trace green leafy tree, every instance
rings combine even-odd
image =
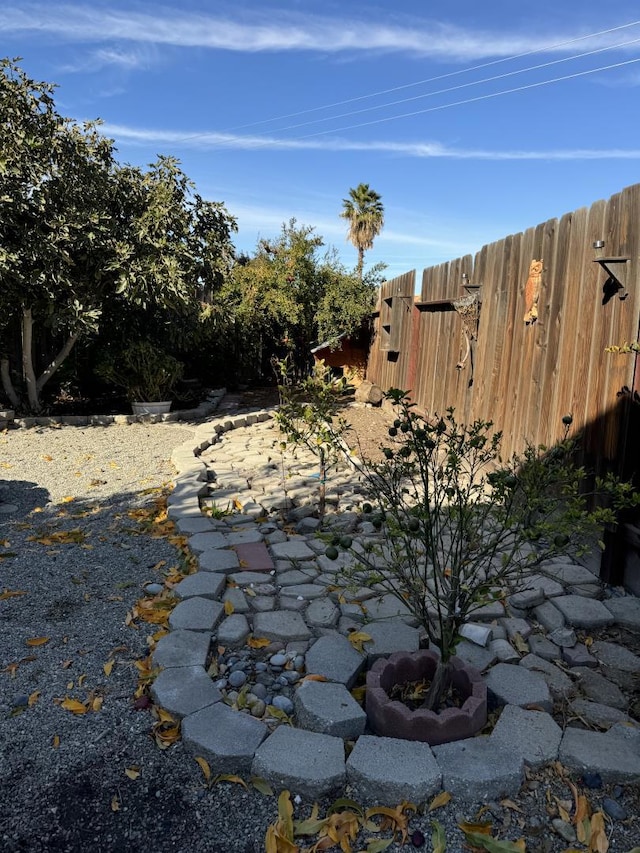
[[[237,225],[222,204],[202,200],[174,158],[162,157],[147,170],[116,164],[112,141],[100,134],[97,123],[79,124],[58,114],[54,105],[54,86],[29,79],[16,61],[2,60],[0,64],[0,118],[4,132],[0,138],[0,334],[0,369],[4,393],[14,407],[40,412],[44,387],[63,364],[78,341],[96,334],[101,324],[109,329],[108,345],[115,347],[141,333],[170,335],[176,346],[185,345],[200,329],[200,299],[211,299],[230,269],[234,255],[231,235]],[[12,363],[16,342],[21,353],[19,363]]]
[[[230,328],[228,337],[236,342],[237,362],[248,379],[254,370],[268,370],[272,355],[282,358],[290,354],[290,362],[299,376],[307,373],[310,366],[310,348],[320,340],[335,340],[340,334],[356,332],[369,315],[374,304],[379,273],[377,269],[363,281],[341,265],[334,249],[323,251],[324,243],[313,227],[300,225],[293,219],[283,225],[277,239],[260,240],[254,257],[240,259],[234,268],[233,274],[220,293],[218,302],[224,307]]]
[[[355,188],[350,189],[348,198],[343,200],[343,209],[340,216],[349,222],[348,240],[354,245],[358,253],[357,271],[358,277],[363,280],[364,253],[372,248],[375,239],[381,231],[384,225],[384,208],[379,194],[370,188],[368,184],[361,183]]]
[[[13,376],[22,376],[29,408],[38,412],[43,388],[65,360],[80,336],[95,329],[100,314],[100,293],[109,277],[108,264],[115,243],[111,214],[113,162],[111,141],[99,134],[95,123],[76,124],[55,112],[52,85],[31,80],[15,62],[3,59],[0,63],[0,120],[3,130],[0,141],[0,277],[2,284],[0,323],[6,345],[0,347],[0,364],[4,391],[12,405],[19,409],[23,402],[13,384]],[[38,366],[34,357],[34,327],[45,327],[56,350],[40,354]],[[13,329],[21,337],[21,367],[12,374],[7,346]]]

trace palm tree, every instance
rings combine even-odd
[[[357,268],[358,276],[362,281],[364,258],[364,251],[372,248],[374,239],[378,236],[384,225],[384,208],[379,194],[370,188],[368,184],[361,183],[354,189],[350,189],[348,198],[343,200],[343,209],[339,216],[349,221],[349,229],[347,238],[358,251],[358,261]]]

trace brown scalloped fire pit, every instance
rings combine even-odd
[[[486,684],[477,670],[456,656],[451,659],[453,687],[463,701],[462,707],[445,708],[439,713],[422,708],[412,710],[400,701],[391,699],[389,693],[398,685],[432,679],[439,659],[437,654],[429,649],[416,652],[397,652],[384,659],[377,660],[367,674],[366,685],[366,712],[370,725],[377,735],[425,742],[432,746],[473,736],[487,723],[487,691]]]

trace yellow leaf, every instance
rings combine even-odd
[[[109,659],[103,666],[103,670],[106,676],[110,676],[113,669],[114,663],[115,665],[115,660],[113,659]]]
[[[351,643],[354,648],[358,651],[362,653],[364,651],[363,647],[365,642],[372,641],[374,640],[370,635],[365,632],[361,631],[353,631],[347,635],[347,637]]]
[[[67,495],[62,498],[58,503],[69,503],[74,501],[75,500],[74,496]]]
[[[91,704],[92,710],[96,712],[101,710],[103,703],[103,697],[94,697]]]
[[[607,853],[609,847],[609,843],[605,828],[603,812],[600,811],[593,814],[591,820],[591,836],[589,850],[595,853]]]
[[[6,588],[0,595],[0,600],[6,600],[10,598],[15,597],[22,596],[28,594],[24,591],[16,590],[10,590]]]
[[[211,772],[210,767],[207,761],[202,757],[196,755],[195,760],[200,767],[206,779],[207,783],[209,783],[211,779]]]
[[[54,749],[58,749],[60,744],[60,738],[56,733],[53,738],[52,742],[52,746]]]
[[[252,776],[250,780],[251,783],[254,788],[264,795],[269,796],[273,796],[273,791],[271,787],[268,782],[264,779],[256,776]]]
[[[242,510],[243,506],[240,500],[234,497],[233,501],[233,505],[236,510],[240,512]]]
[[[60,703],[61,707],[77,715],[82,715],[87,713],[88,709],[87,705],[77,700],[67,697]]]
[[[42,454],[41,457],[44,461],[50,462],[53,461],[53,457],[48,454]]]
[[[49,642],[50,638],[48,637],[39,637],[26,640],[26,645],[30,647],[35,647],[43,645]]]
[[[270,645],[271,641],[265,637],[255,637],[251,636],[246,640],[246,645],[253,649],[258,649],[263,648]]]
[[[224,611],[226,615],[230,615],[234,613],[235,608],[233,604],[230,600],[226,600],[224,603]]]
[[[446,805],[451,801],[452,795],[446,791],[441,791],[431,802],[428,808],[428,812],[430,812]]]
[[[218,774],[212,781],[214,785],[219,782],[228,782],[241,785],[246,789],[248,789],[246,782],[240,777],[236,775],[226,774]]]
[[[118,812],[120,809],[120,803],[117,795],[115,794],[114,794],[111,800],[111,810],[114,812]]]
[[[87,676],[85,675],[87,674],[81,674],[78,679],[78,686],[82,687]]]
[[[41,694],[41,691],[37,690],[36,690],[29,695],[28,700],[28,706],[30,707],[34,705],[38,700]]]
[[[133,780],[137,780],[140,776],[140,772],[139,768],[134,766],[135,767],[125,768],[125,774],[129,779]]]
[[[278,809],[279,823],[282,827],[283,833],[286,840],[293,842],[294,838],[293,833],[293,806],[290,799],[290,792],[285,789],[280,794],[278,800]]]
[[[309,681],[324,682],[328,681],[327,677],[317,674],[308,674],[303,677],[300,681]]]

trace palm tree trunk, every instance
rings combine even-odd
[[[359,280],[362,281],[363,277],[364,255],[364,250],[362,247],[358,247],[358,254],[357,273]]]

